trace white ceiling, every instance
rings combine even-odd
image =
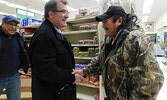
[[[43,11],[44,6],[45,2],[41,0],[2,0],[5,1],[15,3],[23,6],[29,8],[41,11]],[[166,7],[167,1],[167,0],[155,0],[155,4],[154,2],[153,6],[150,17],[149,17],[148,21],[155,21],[160,14],[165,10],[167,10],[167,5]],[[101,5],[95,0],[66,0],[69,2],[69,6],[75,8],[75,9],[84,8],[89,8],[98,7]],[[141,16],[142,18],[143,5],[143,1],[145,0],[134,0],[135,2],[135,7],[137,14],[140,20]],[[9,7],[5,5],[1,4],[0,5],[0,12],[6,12],[12,14],[16,14],[16,8]],[[41,15],[40,14],[36,14],[36,18],[39,19],[41,19]],[[2,19],[2,15],[0,15],[0,22]]]
[[[167,0],[155,0],[154,4],[153,5],[151,13],[149,17],[149,20],[147,21],[153,21],[159,17],[163,12],[163,11],[167,10]]]

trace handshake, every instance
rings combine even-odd
[[[78,81],[82,80],[84,77],[83,70],[73,70],[72,74],[76,75],[75,76],[75,82],[72,84],[74,84]]]

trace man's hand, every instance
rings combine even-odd
[[[75,70],[71,73],[74,74],[81,74],[79,75],[83,76],[83,70]]]
[[[79,74],[75,74],[75,82],[72,84],[74,84],[78,81],[82,80],[83,78],[83,76]]]

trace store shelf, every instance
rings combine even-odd
[[[72,24],[84,23],[91,22],[96,22],[95,17],[96,16],[91,16],[93,17],[87,17],[75,19],[69,19],[67,22],[67,23]]]
[[[144,34],[149,35],[156,34],[158,32],[147,32]]]
[[[24,35],[25,38],[30,38],[34,35]]]
[[[73,47],[98,47],[100,45],[96,44],[72,44]]]
[[[72,43],[72,47],[78,47],[81,52],[86,51],[88,51],[88,48],[95,48],[99,47],[99,44],[78,44],[78,41],[83,40],[93,40],[95,35],[96,36],[99,35],[95,33],[97,33],[97,29],[91,30],[78,30],[81,26],[88,25],[98,24],[100,23],[95,20],[95,16],[91,16],[93,17],[86,17],[75,19],[71,19],[67,20],[68,25],[72,27],[75,31],[66,32],[62,32],[63,36],[64,34],[68,40]],[[100,88],[102,87],[99,86],[97,87],[93,85],[87,84],[77,83],[77,98],[83,100],[93,100],[95,99],[94,96],[97,92],[101,90]],[[77,57],[79,56],[73,58],[75,58],[75,63],[78,64],[87,64],[95,57]],[[104,99],[99,99],[102,100]]]
[[[76,83],[78,85],[88,87],[99,89],[97,88],[100,88],[93,85],[88,84]]]
[[[77,98],[83,100],[95,100],[94,96],[99,90],[95,88],[92,88],[83,86],[77,85]]]
[[[39,27],[41,24],[37,25],[33,25],[25,26],[18,27],[19,29],[30,28],[39,28]]]
[[[97,32],[97,30],[84,30],[80,31],[74,31],[66,32],[62,32],[63,35],[67,35],[80,34],[93,33]]]
[[[21,79],[21,84],[22,88],[24,86],[31,86],[31,79]]]
[[[80,59],[87,60],[91,60],[95,57],[75,57],[75,59]]]

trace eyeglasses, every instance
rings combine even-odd
[[[68,15],[69,13],[71,13],[66,10],[58,10],[55,12],[61,12],[67,15]]]
[[[6,22],[10,27],[13,27],[17,28],[17,24],[13,25],[12,23],[8,23]]]

